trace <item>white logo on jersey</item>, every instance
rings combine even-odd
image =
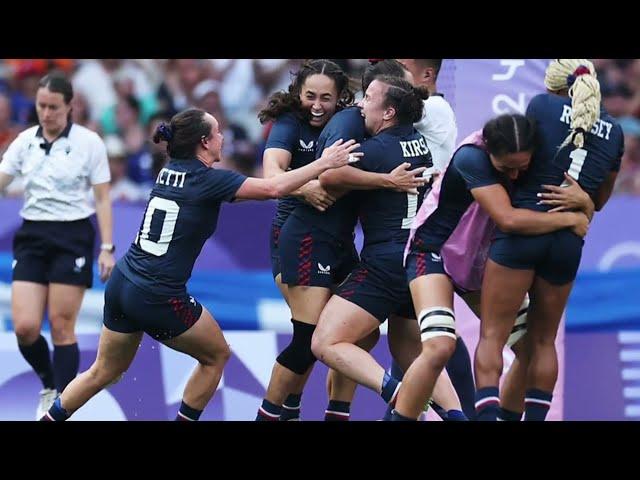
[[[330,275],[330,269],[331,269],[330,265],[327,265],[325,268],[319,261],[317,265],[318,267],[318,273],[321,274]]]
[[[193,296],[188,297],[191,299],[189,300],[191,304],[192,303],[195,307],[197,305],[195,300]]]
[[[12,269],[14,269],[17,263],[17,261],[15,258],[12,262]]]
[[[302,151],[309,152],[313,151],[314,147],[314,141],[312,140],[307,144],[301,139],[299,140],[300,146]]]
[[[432,252],[431,254],[432,260],[436,262],[442,262],[441,255],[437,254]]]
[[[80,257],[75,259],[75,263],[74,272],[79,273],[84,266],[86,262],[86,258],[84,257]]]

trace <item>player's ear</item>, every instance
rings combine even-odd
[[[390,120],[396,115],[396,111],[395,108],[391,107],[388,107],[385,111],[383,115],[383,119],[386,120]]]

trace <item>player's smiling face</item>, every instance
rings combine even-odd
[[[338,94],[336,85],[334,80],[327,76],[322,74],[313,74],[306,78],[301,88],[300,99],[303,111],[309,111],[310,115],[309,125],[316,127],[321,127],[326,124],[336,111],[338,99]]]
[[[216,119],[212,115],[207,113],[205,116],[206,121],[211,124],[211,131],[208,137],[202,139],[204,145],[206,145],[211,160],[211,164],[222,160],[222,147],[224,138],[222,134],[219,130],[219,125]]]
[[[363,98],[358,105],[361,107],[361,113],[365,120],[365,126],[368,133],[374,135],[378,133],[384,125],[385,117],[389,115],[388,109],[384,104],[385,95],[389,86],[377,80],[373,80],[367,89]]]

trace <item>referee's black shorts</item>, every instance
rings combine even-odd
[[[93,282],[93,270],[95,234],[95,229],[88,218],[74,221],[36,221],[24,220],[22,225],[15,235],[13,242],[13,281],[27,281],[43,284],[56,283],[91,287]]]

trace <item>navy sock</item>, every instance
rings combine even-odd
[[[412,422],[417,421],[417,419],[413,419],[408,417],[406,417],[400,414],[394,409],[392,413],[391,421],[397,421]]]
[[[381,395],[385,402],[389,404],[395,404],[395,399],[398,388],[400,382],[396,379],[392,377],[387,373],[385,372],[382,384]]]
[[[53,389],[55,388],[54,376],[53,371],[48,343],[44,337],[40,335],[36,342],[30,345],[22,345],[18,344],[19,350],[25,359],[30,365],[42,381],[44,388]]]
[[[453,409],[448,411],[447,412],[446,417],[443,421],[467,421],[469,420],[463,411]]]
[[[197,410],[189,406],[182,400],[179,410],[175,419],[175,421],[198,421],[203,410]]]
[[[464,341],[461,337],[457,337],[456,347],[452,356],[447,363],[446,368],[452,383],[458,395],[463,411],[468,419],[474,420],[476,415],[475,404],[475,388],[470,357],[468,350]]]
[[[279,419],[281,421],[295,421],[300,419],[301,399],[302,394],[290,394],[286,399],[282,407],[281,413]]]
[[[272,403],[265,399],[264,398],[262,404],[259,408],[255,421],[278,421],[281,414],[282,407],[278,405]]]
[[[78,372],[79,366],[79,350],[77,342],[69,345],[54,345],[53,360],[53,367],[56,389],[58,392],[62,392],[70,382],[74,379]]]
[[[524,421],[544,421],[550,408],[553,395],[551,393],[536,389],[527,389],[525,397],[525,414]]]
[[[330,400],[328,405],[325,411],[324,421],[348,421],[350,416],[350,402],[338,401],[334,400]]]
[[[61,401],[58,396],[49,410],[39,421],[64,421],[68,419],[71,415],[61,406]]]
[[[434,401],[432,399],[429,403],[429,405],[439,417],[443,420],[447,420],[447,411]]]
[[[404,374],[404,372],[400,367],[395,361],[392,361],[391,367],[390,370],[390,375],[400,381],[402,381]]]
[[[390,371],[390,375],[395,378],[401,381],[403,379],[404,373],[403,371],[395,361],[392,361]],[[391,421],[391,418],[393,409],[393,405],[388,405],[382,420],[387,421]]]
[[[476,410],[476,420],[481,421],[497,421],[497,417],[500,409],[499,404],[499,388],[497,387],[487,387],[477,390],[476,395],[476,400],[475,404]]]
[[[521,421],[522,416],[522,412],[515,412],[501,407],[499,413],[498,420],[503,421]]]

